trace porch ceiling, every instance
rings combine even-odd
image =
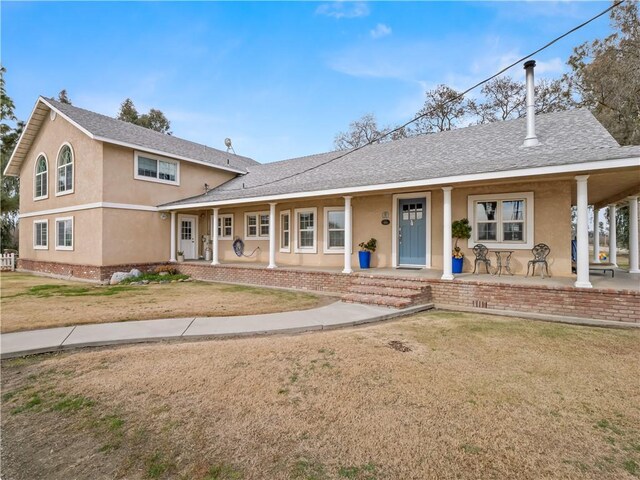
[[[640,194],[640,167],[635,168],[621,169],[611,172],[596,173],[589,176],[588,181],[588,200],[589,204],[594,205],[598,208],[603,208],[609,204],[623,202],[628,196]],[[576,201],[576,182],[572,182],[572,204],[575,205]]]

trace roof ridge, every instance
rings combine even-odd
[[[98,116],[109,121],[116,122],[133,130],[137,130],[163,138],[167,136],[180,141],[187,142],[193,145],[202,147],[205,149],[211,149],[230,156],[256,162],[256,166],[261,164],[250,157],[239,155],[234,153],[226,152],[223,150],[177,136],[163,133],[129,122],[97,112],[70,104],[64,104],[51,97],[41,96],[45,100],[53,103],[56,108],[64,110],[66,108],[70,108]],[[63,107],[60,105],[66,105]]]

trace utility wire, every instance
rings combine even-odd
[[[374,138],[366,143],[345,152],[337,156],[306,169],[275,180],[256,185],[245,187],[243,182],[243,188],[223,190],[226,192],[231,191],[247,190],[258,188],[290,179],[316,169],[340,159],[344,158],[366,147],[379,142],[380,140],[401,130],[424,117],[433,113],[434,109],[430,109],[399,126]],[[486,78],[463,91],[456,96],[444,102],[443,105],[451,103],[463,97],[468,93],[473,90],[497,77],[518,64],[546,49],[557,42],[606,14],[626,1],[627,0],[620,0],[601,12],[552,40],[543,46],[515,61],[491,76]]]

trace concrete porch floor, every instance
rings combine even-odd
[[[476,281],[498,283],[513,285],[527,285],[534,286],[539,285],[561,287],[573,287],[575,276],[565,277],[556,276],[543,278],[539,275],[526,277],[522,275],[498,275],[464,273],[455,275],[455,281],[471,282]],[[640,292],[640,274],[631,274],[626,270],[615,268],[615,278],[612,278],[610,272],[603,274],[595,271],[590,274],[590,281],[595,289],[631,290]],[[354,273],[410,278],[415,277],[431,279],[440,279],[443,270],[433,269],[375,268],[365,269],[353,268]],[[339,273],[343,270],[339,267],[305,266],[289,266],[283,265],[276,268],[282,269],[304,271],[314,271]],[[220,265],[237,267],[262,269],[267,267],[267,263],[231,262],[224,261]],[[184,263],[203,264],[211,263],[204,260],[189,260]]]

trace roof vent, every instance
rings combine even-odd
[[[526,112],[527,134],[523,146],[528,147],[539,145],[535,129],[535,93],[534,72],[534,68],[536,64],[535,60],[530,60],[524,63],[524,68],[526,72]]]

